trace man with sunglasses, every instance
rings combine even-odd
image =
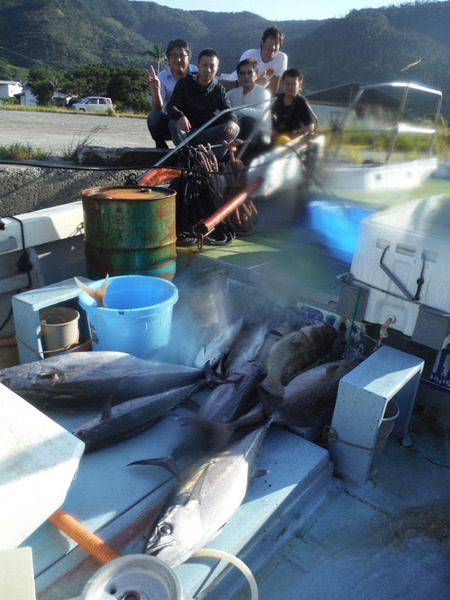
[[[271,129],[271,115],[270,104],[271,96],[269,91],[256,83],[257,77],[257,61],[247,58],[239,62],[236,68],[239,86],[230,90],[226,94],[231,103],[232,108],[245,105],[254,105],[247,108],[236,111],[239,122],[240,130],[240,137],[245,140],[252,136],[254,141],[260,141],[266,137],[270,143]]]
[[[151,135],[155,141],[157,148],[168,148],[166,141],[171,139],[170,133],[168,128],[169,118],[166,111],[166,105],[172,95],[174,89],[177,82],[188,74],[197,73],[197,68],[190,64],[191,51],[187,42],[181,39],[176,39],[169,42],[166,52],[168,63],[168,67],[157,74],[152,66],[146,71],[146,77],[151,89],[151,111],[147,118],[147,124]]]

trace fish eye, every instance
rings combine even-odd
[[[172,527],[170,524],[166,523],[162,523],[162,524],[158,526],[158,531],[160,535],[164,535],[167,536],[172,534]]]

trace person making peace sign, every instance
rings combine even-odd
[[[157,148],[168,148],[166,141],[171,139],[170,133],[168,127],[169,118],[166,111],[166,106],[178,81],[189,73],[197,73],[197,68],[189,63],[191,52],[187,42],[181,39],[176,39],[169,42],[166,52],[169,68],[163,69],[157,75],[152,65],[148,70],[145,70],[146,77],[151,91],[151,111],[147,118],[147,123],[149,131],[155,142]]]

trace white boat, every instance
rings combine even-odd
[[[370,362],[359,383],[352,379],[347,383],[362,392],[354,412],[340,414],[350,426],[346,440],[330,438],[325,446],[280,428],[269,432],[258,465],[268,473],[252,482],[245,502],[210,545],[239,555],[254,572],[262,600],[309,598],[387,600],[405,596],[417,600],[427,597],[445,599],[448,589],[445,555],[448,536],[448,439],[432,429],[419,413],[413,420],[415,448],[408,448],[390,439],[377,467],[365,483],[366,472],[357,474],[352,467],[362,468],[369,453],[362,427],[377,429],[387,397],[405,389],[404,383],[417,384],[421,360],[384,347],[379,360]],[[228,247],[208,249],[196,256],[189,252],[179,262],[213,266],[223,272],[236,309],[252,318],[278,310],[296,311],[307,323],[336,317],[337,295],[336,278],[347,266],[323,252],[322,246],[309,243],[304,230],[290,231],[290,237],[266,232]],[[169,491],[169,477],[160,470],[127,469],[125,464],[151,455],[166,456],[187,436],[187,430],[170,416],[138,436],[81,458],[79,469],[62,507],[122,555],[141,553],[158,508]],[[34,289],[22,296],[21,309],[14,317],[28,336],[19,340],[36,359],[41,357],[39,311],[43,306],[76,301],[77,289],[65,279],[85,274],[82,230],[83,214],[81,202],[4,219],[0,237],[0,290],[5,316],[12,293],[31,284]],[[42,525],[21,544],[32,548],[38,600],[62,600],[79,595],[100,566],[70,537],[41,518]],[[231,570],[191,561],[176,568],[185,592],[196,598],[241,600],[249,597],[245,582]],[[39,450],[38,435],[26,441],[29,452],[17,457],[16,478],[19,485],[25,477],[19,461],[33,464]],[[70,432],[84,422],[85,414],[54,412],[48,415]],[[36,493],[19,507],[22,515],[28,515],[48,493],[45,486],[34,485]],[[285,180],[278,163],[263,182],[268,188]],[[16,271],[23,249],[28,251],[32,274]],[[280,161],[287,152],[298,161],[292,149],[273,150]],[[13,334],[10,319],[1,334]],[[129,596],[110,594],[109,598],[138,598],[130,592]],[[340,442],[346,456],[333,453]],[[370,412],[361,408],[370,402],[372,422],[367,418]],[[58,467],[62,454],[51,457]],[[393,432],[405,436],[407,427]],[[263,165],[253,163],[256,174]],[[10,505],[20,501],[16,494]]]
[[[438,160],[433,154],[435,140],[442,103],[442,91],[410,82],[389,82],[370,85],[360,85],[350,101],[346,112],[339,114],[339,122],[335,124],[337,131],[336,140],[328,150],[328,162],[324,170],[327,184],[334,190],[356,190],[366,192],[373,192],[412,189],[419,186],[437,170]],[[389,147],[383,160],[373,159],[364,160],[362,164],[351,163],[341,156],[344,135],[347,126],[351,127],[357,124],[358,131],[385,132],[389,135]],[[398,102],[398,108],[395,123],[382,126],[375,125],[371,119],[358,119],[356,113],[357,106],[364,102],[364,94],[385,88],[390,91],[401,90],[401,98]],[[432,126],[428,127],[404,121],[411,91],[435,97],[437,101]],[[392,160],[400,134],[412,134],[430,137],[430,143],[425,157],[411,160]]]

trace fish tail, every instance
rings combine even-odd
[[[165,469],[177,478],[179,477],[179,472],[177,468],[173,456],[167,457],[160,457],[145,459],[138,460],[127,464],[127,466],[141,465],[148,466],[158,466]]]
[[[109,278],[110,280],[109,274],[106,274],[106,276],[98,292],[98,301],[97,301],[99,306],[105,307],[107,306],[105,300],[106,293],[110,283]]]

